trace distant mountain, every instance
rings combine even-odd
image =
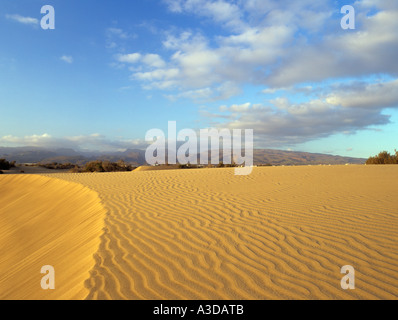
[[[67,148],[60,148],[55,150],[55,153],[65,156],[79,156],[79,153],[74,150],[75,149]]]
[[[49,149],[34,147],[17,147],[13,148],[7,147],[0,147],[0,158],[5,158],[18,163],[54,163],[52,162],[64,163],[83,164],[90,161],[97,160],[105,160],[114,161],[123,160],[134,165],[140,165],[145,164],[145,150],[140,150],[130,149],[123,152],[103,153],[96,151],[77,151],[69,148]]]
[[[14,148],[6,147],[0,147],[0,158],[4,158],[10,161],[15,161],[18,163],[51,163],[55,162],[62,163],[70,163],[82,165],[87,162],[95,160],[106,160],[114,162],[121,160],[136,166],[145,165],[145,150],[133,149],[129,149],[123,152],[107,152],[109,153],[77,151],[72,149],[63,148],[52,150],[43,148],[31,147],[18,147]],[[254,165],[264,165],[268,164],[275,165],[307,165],[330,164],[334,165],[339,164],[364,164],[366,159],[360,158],[336,156],[324,154],[303,152],[275,150],[269,149],[256,149],[254,152]]]
[[[363,158],[346,157],[330,155],[326,154],[314,153],[292,151],[288,151],[265,149],[254,150],[254,163],[258,165],[260,164],[285,165],[308,165],[329,164],[333,165],[344,164],[364,164],[367,160]]]
[[[41,148],[33,147],[18,147],[14,148],[6,147],[0,147],[0,158],[13,159],[10,161],[15,161],[19,163],[34,163],[42,161],[43,159],[55,157],[57,156],[57,152]]]

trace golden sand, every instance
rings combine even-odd
[[[31,175],[5,175],[0,178],[0,299],[83,299],[87,296],[88,292],[84,285],[85,280],[89,277],[89,270],[94,267],[93,253],[98,249],[104,224],[103,219],[105,212],[96,193],[81,185],[55,179]],[[41,268],[46,265],[52,265],[55,270],[55,290],[42,290],[41,285],[41,279],[46,275],[41,273]]]
[[[210,169],[130,172],[126,173],[56,174],[47,177],[29,176],[0,176],[0,298],[51,299],[55,298],[122,299],[398,299],[398,166],[314,166],[309,167],[285,167],[255,168],[250,176],[234,176],[234,169]],[[51,292],[40,289],[40,266],[52,263],[55,268],[57,288]],[[340,267],[351,264],[355,269],[355,290],[343,290],[340,285],[341,278]]]

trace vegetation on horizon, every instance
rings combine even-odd
[[[115,162],[96,160],[98,161],[93,161],[89,162],[81,169],[77,166],[70,171],[75,172],[125,172],[132,171],[136,168],[134,167],[133,167],[129,164],[126,163],[122,160],[117,161],[119,162]]]
[[[10,162],[5,159],[0,159],[0,170],[8,170],[14,167],[15,167],[15,161]]]
[[[53,162],[51,163],[45,164],[39,163],[38,166],[41,167],[48,169],[55,170],[63,170],[75,168],[76,165],[69,163],[62,164],[62,163]]]
[[[373,157],[370,157],[366,162],[367,165],[380,164],[398,164],[398,152],[396,149],[395,151],[395,156],[393,153],[393,155],[386,151],[383,151],[381,152],[377,155]]]
[[[211,168],[218,167],[216,168],[233,167],[238,167],[238,165],[234,162],[231,164],[224,164],[223,161],[220,161],[218,165],[214,165],[210,164],[204,165],[190,164],[188,161],[188,164],[179,164],[178,167],[180,169],[188,169],[205,168]]]
[[[94,160],[96,161],[91,161],[82,166],[77,165],[79,164],[65,163],[60,163],[54,162],[46,164],[40,163],[39,162],[38,166],[48,169],[55,170],[68,170],[72,173],[93,172],[116,172],[131,171],[136,168],[130,165],[121,160],[117,162],[113,162],[105,160]]]

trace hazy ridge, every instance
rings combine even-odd
[[[98,160],[105,160],[114,161],[123,160],[134,165],[145,165],[145,150],[133,149],[129,149],[123,152],[100,152],[91,151],[89,152],[63,148],[59,149],[49,149],[34,147],[17,147],[13,148],[7,147],[0,147],[0,158],[5,158],[10,161],[15,161],[19,163],[48,163],[55,162],[64,163],[83,164],[89,161]],[[364,164],[367,159],[361,158],[337,156],[326,154],[279,150],[265,149],[254,149],[254,165],[264,165],[268,164],[277,165],[306,165],[310,164],[314,165],[321,164]]]

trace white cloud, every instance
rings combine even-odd
[[[142,55],[139,53],[130,53],[132,54],[117,55],[117,59],[119,62],[132,64],[136,64],[140,62],[141,62],[147,66],[153,68],[161,68],[165,67],[166,64],[161,57],[157,54],[148,54]]]
[[[319,43],[299,45],[291,48],[288,54],[281,56],[281,64],[262,80],[264,84],[277,87],[288,86],[311,81],[322,81],[326,79],[349,77],[357,77],[382,73],[398,76],[398,66],[395,62],[398,51],[398,35],[396,31],[398,27],[398,9],[389,11],[381,11],[369,17],[363,14],[358,14],[357,22],[358,26],[356,32],[346,32],[341,30],[324,36],[324,40]]]
[[[251,103],[244,103],[246,104],[237,105],[233,105],[228,109],[232,112],[244,112],[248,110],[249,110],[249,109],[251,105]]]
[[[398,2],[394,0],[358,0],[352,5],[355,7],[360,6],[358,7],[369,8],[374,8],[383,9],[387,10],[398,9]]]
[[[303,106],[299,105],[285,110],[276,109],[270,106],[258,105],[252,107],[245,111],[237,113],[231,113],[228,121],[220,123],[217,126],[221,128],[238,129],[253,129],[257,140],[262,143],[256,147],[269,147],[285,145],[293,145],[343,132],[348,133],[366,129],[370,126],[377,125],[383,125],[389,123],[389,116],[383,115],[378,111],[361,109],[360,111],[338,107],[334,108],[328,105],[324,106],[319,101],[314,104],[313,108],[309,107],[312,103]],[[314,109],[316,105],[320,106],[319,110]]]
[[[210,88],[201,88],[203,89],[194,90],[190,90],[183,92],[182,92],[177,95],[166,95],[166,96],[169,100],[174,101],[182,98],[185,99],[190,99],[198,102],[203,101],[208,101],[211,97],[213,94],[213,90]]]
[[[176,36],[172,34],[167,34],[167,36],[166,40],[163,41],[163,46],[167,49],[178,49],[184,45],[192,36],[192,33],[188,31],[184,31],[178,36]]]
[[[62,55],[64,56],[60,57],[60,61],[61,60],[69,64],[72,64],[73,62],[74,61],[72,56]]]
[[[93,133],[95,134],[67,137],[54,137],[48,134],[36,135],[38,134],[21,137],[10,135],[0,137],[0,144],[7,146],[26,146],[48,148],[58,149],[61,148],[71,148],[76,150],[107,151],[118,151],[131,148],[144,149],[148,146],[148,143],[140,139],[132,140],[125,140],[121,139],[119,140],[109,139],[102,135],[97,133]]]
[[[219,113],[201,112],[202,116],[211,119],[213,125],[220,128],[239,129],[253,129],[258,140],[256,147],[272,147],[284,145],[292,145],[340,133],[350,134],[362,130],[374,130],[373,126],[389,124],[390,116],[382,111],[386,108],[398,108],[398,79],[377,83],[355,82],[331,86],[326,89],[332,93],[322,94],[305,102],[297,103],[285,97],[279,97],[269,101],[265,104],[257,104],[247,103],[240,105],[220,106]],[[217,119],[223,119],[219,123]]]
[[[393,107],[398,107],[398,79],[386,82],[378,83],[362,83],[340,88],[336,92],[329,94],[326,100],[329,103],[333,105],[339,105],[348,108],[376,108],[381,109]]]
[[[265,24],[261,21],[253,26],[242,22],[245,14],[245,6],[223,1],[213,1],[197,0],[179,1],[167,1],[170,10],[177,13],[186,13],[209,17],[219,24],[232,31],[230,35],[216,36],[211,40],[200,32],[193,32],[189,29],[176,34],[170,31],[166,33],[166,38],[163,42],[163,48],[172,51],[171,57],[167,62],[162,58],[157,66],[153,64],[148,66],[154,68],[179,70],[173,79],[168,78],[163,80],[154,77],[154,70],[138,70],[131,78],[144,81],[144,88],[158,88],[177,89],[183,92],[188,92],[210,89],[214,94],[208,100],[227,99],[242,92],[240,88],[243,83],[250,83],[259,84],[264,82],[265,74],[269,74],[275,63],[288,53],[286,49],[294,41],[295,27],[282,24],[272,25]],[[134,57],[134,62],[140,61],[145,69],[145,61],[140,57]],[[128,59],[119,58],[119,61]],[[247,13],[252,14],[251,9]],[[230,21],[234,21],[233,26]]]
[[[170,11],[177,13],[182,13],[184,12],[199,15],[203,17],[207,17],[216,23],[220,23],[224,25],[229,28],[236,30],[240,30],[245,28],[246,24],[241,18],[242,12],[238,5],[230,2],[232,1],[216,0],[165,0],[168,6]]]
[[[232,96],[237,95],[241,92],[241,89],[230,82],[226,82],[221,85],[217,87],[206,87],[198,89],[192,90],[183,91],[178,94],[174,95],[166,95],[167,98],[173,101],[175,101],[181,98],[194,100],[196,102],[211,102],[223,100],[227,99]],[[164,81],[157,84],[165,83],[170,82],[170,87],[178,87],[178,81]]]
[[[51,142],[53,140],[52,136],[46,133],[41,135],[37,135],[35,134],[30,136],[18,137],[11,135],[0,137],[0,142],[5,143],[9,143],[17,145],[26,146],[37,146]]]
[[[156,54],[147,54],[143,57],[142,58],[142,62],[151,67],[158,68],[162,68],[166,65],[162,58],[158,55]]]
[[[339,16],[340,10],[333,1],[315,1],[311,0],[293,1],[261,0],[234,1],[212,0],[165,0],[170,11],[176,14],[193,15],[211,20],[215,24],[224,28],[224,33],[206,35],[204,30],[184,30],[172,28],[164,33],[163,49],[169,51],[168,58],[155,53],[136,53],[119,55],[116,59],[120,62],[133,64],[131,79],[140,82],[145,89],[175,90],[176,93],[166,95],[169,99],[190,98],[195,101],[207,101],[226,100],[241,93],[245,85],[264,86],[264,94],[277,94],[282,88],[287,93],[315,94],[316,84],[332,79],[337,82],[347,78],[367,77],[376,74],[386,74],[394,78],[398,76],[398,65],[396,61],[398,50],[398,13],[396,1],[362,0],[355,3],[357,11],[357,30],[348,32],[341,29]],[[309,104],[289,105],[290,111],[302,114],[313,107]],[[390,91],[381,99],[389,100],[394,94]]]
[[[252,20],[260,22],[265,26],[280,26],[282,25],[297,28],[302,28],[310,32],[315,32],[323,28],[328,19],[336,9],[332,2],[327,0],[316,1],[310,0],[291,1],[287,0],[247,0],[242,3],[243,8],[250,16]]]
[[[121,55],[117,57],[119,62],[140,63],[143,70],[131,70],[134,72],[132,78],[143,81],[146,88],[177,88],[182,91],[203,90],[210,87],[214,94],[209,96],[209,100],[227,99],[234,95],[241,93],[240,84],[248,79],[255,81],[256,72],[252,71],[277,60],[278,53],[282,52],[283,43],[292,37],[291,31],[283,27],[279,28],[270,27],[266,30],[250,30],[239,36],[219,38],[220,47],[216,48],[211,48],[206,38],[199,34],[184,32],[177,36],[168,35],[167,39],[163,42],[164,47],[174,52],[168,62],[164,61],[158,54],[141,55],[137,54]],[[166,70],[173,70],[173,75],[163,76]],[[148,67],[152,70],[144,70]]]
[[[29,17],[25,17],[17,14],[13,14],[11,15],[7,14],[6,17],[7,19],[11,20],[24,24],[31,25],[35,25],[35,26],[39,24],[39,23],[38,19]]]
[[[146,72],[138,72],[133,74],[133,78],[135,78],[141,80],[153,82],[162,81],[168,81],[176,78],[179,74],[179,70],[177,69],[157,69],[157,70]]]
[[[133,54],[118,55],[117,58],[118,61],[124,63],[128,63],[132,64],[136,63],[140,61],[142,57],[142,55],[138,53],[131,53]]]

